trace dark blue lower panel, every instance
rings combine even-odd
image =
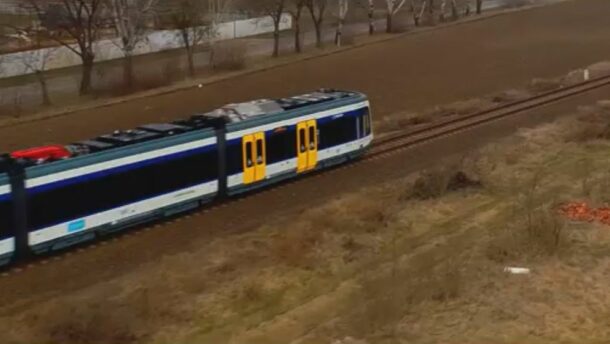
[[[197,208],[203,204],[211,202],[215,198],[216,194],[212,194],[203,198],[199,198],[183,202],[156,210],[131,219],[127,221],[123,221],[115,225],[109,224],[103,225],[96,228],[92,228],[82,233],[77,233],[40,244],[31,246],[32,251],[36,254],[44,254],[53,251],[61,250],[82,243],[96,239],[96,238],[111,234],[142,224],[158,220]]]
[[[0,267],[3,266],[8,265],[11,261],[14,255],[14,253],[9,253],[1,255],[0,256]]]

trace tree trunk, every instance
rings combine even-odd
[[[43,106],[47,106],[51,105],[51,100],[49,95],[47,82],[45,77],[43,71],[36,71],[35,73],[40,85],[41,90],[42,102]]]
[[[371,3],[369,7],[368,15],[369,25],[369,35],[373,35],[375,33],[374,18],[374,3]]]
[[[343,23],[343,19],[339,19],[337,26],[337,28],[335,38],[335,43],[337,47],[341,47],[342,43],[342,37]]]
[[[297,53],[301,53],[302,51],[301,38],[301,33],[300,14],[299,16],[295,16],[295,25],[294,42],[295,52]]]
[[[434,0],[429,0],[428,13],[428,17],[429,25],[433,25],[432,26],[436,25],[436,22],[434,12],[435,12],[434,7]]]
[[[392,33],[393,31],[393,15],[390,10],[389,10],[387,14],[386,21],[386,32],[388,33]]]
[[[482,10],[482,4],[483,0],[476,0],[476,14],[481,14]]]
[[[452,14],[452,18],[453,20],[457,20],[459,15],[458,12],[457,3],[456,5],[456,0],[451,0],[451,4],[452,8],[451,7]]]
[[[187,55],[187,59],[189,75],[192,77],[196,76],[195,75],[194,56],[194,50],[192,47],[188,46],[186,47]]]
[[[322,48],[323,44],[322,45],[322,40],[321,23],[316,21],[317,22],[314,22],[316,37],[316,45],[318,48]]]
[[[133,57],[131,51],[124,51],[125,55],[123,63],[123,74],[124,84],[128,89],[132,89],[132,88],[134,84],[133,65]]]
[[[279,49],[280,37],[279,26],[279,22],[278,22],[274,29],[273,38],[274,36],[274,45],[272,57],[278,57],[279,55]]]
[[[81,55],[82,63],[82,73],[80,86],[79,93],[83,95],[89,94],[91,90],[91,79],[93,68],[94,55],[92,53],[84,52],[82,57]]]

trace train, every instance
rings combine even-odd
[[[317,170],[324,169],[361,157],[372,143],[373,135],[370,102],[365,94],[355,91],[323,89],[304,94],[280,99],[263,99],[227,105],[212,111],[194,114],[189,118],[172,122],[145,125],[129,130],[118,130],[106,135],[65,145],[50,145],[15,151],[0,156],[0,265],[6,265],[31,255],[42,255],[138,225],[189,211],[214,201],[233,197]]]

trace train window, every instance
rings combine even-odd
[[[243,158],[242,154],[243,149],[242,147],[241,140],[236,140],[227,145],[227,175],[233,175],[239,173],[243,171]]]
[[[13,219],[12,210],[12,202],[7,199],[3,200],[0,200],[0,240],[8,238],[12,236],[12,217]]]
[[[306,143],[306,134],[305,129],[299,129],[299,148],[301,153],[305,152],[307,150]]]
[[[253,162],[252,158],[253,154],[252,150],[252,142],[247,142],[246,145],[245,159],[246,161],[246,167],[251,167],[253,166]]]
[[[358,117],[352,116],[345,116],[330,120],[325,120],[319,121],[318,127],[320,134],[318,149],[323,149],[335,146],[356,140],[358,138],[357,125]]]
[[[315,127],[313,126],[309,126],[309,150],[315,150],[316,148],[316,143],[315,145],[316,138]]]
[[[62,185],[38,191],[32,189],[28,193],[29,224],[31,229],[40,229],[100,212],[182,189],[213,180],[217,178],[217,149],[210,151],[190,153],[143,165],[130,169],[126,167],[116,172],[101,173],[91,179]]]
[[[368,107],[365,110],[363,117],[364,126],[364,130],[365,136],[367,136],[371,134],[370,112],[370,111]]]
[[[256,141],[256,161],[257,165],[263,164],[264,163],[263,154],[263,140],[260,139]]]
[[[296,137],[294,127],[289,127],[282,130],[277,130],[273,132],[268,132],[266,136],[266,158],[267,164],[271,164],[293,158],[296,156]]]

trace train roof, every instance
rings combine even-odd
[[[7,172],[11,164],[7,162],[16,160],[27,166],[46,164],[50,162],[89,154],[150,141],[161,138],[203,129],[213,129],[218,127],[232,124],[253,125],[256,119],[269,118],[298,109],[304,109],[318,105],[322,106],[327,103],[331,105],[335,101],[364,97],[361,93],[350,91],[343,91],[328,89],[323,89],[313,92],[291,97],[276,99],[262,99],[245,102],[228,104],[217,109],[207,112],[194,115],[189,118],[168,123],[150,124],[140,126],[134,129],[117,131],[91,139],[77,142],[65,146],[55,145],[31,148],[6,154],[0,156],[0,173]]]

